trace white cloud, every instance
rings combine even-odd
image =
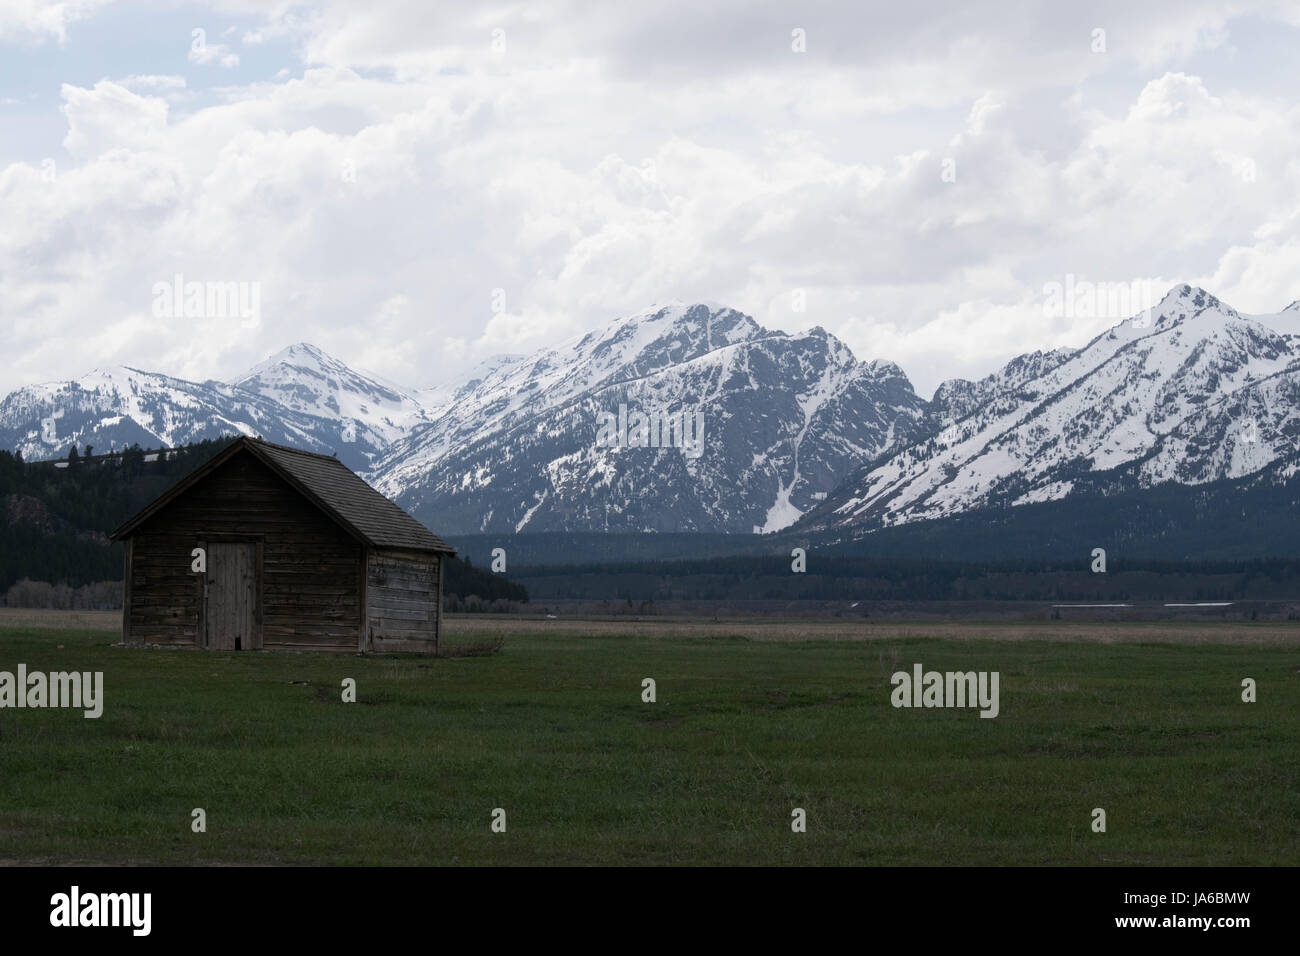
[[[205,28],[193,28],[192,39],[188,55],[189,62],[199,65],[211,65],[215,64],[227,69],[234,68],[240,64],[240,56],[225,44],[208,42]],[[234,28],[229,28],[221,34],[226,37]]]
[[[111,0],[65,0],[61,2],[50,2],[46,0],[0,0],[0,42],[13,42],[38,44],[53,40],[60,44],[66,43],[69,28],[72,24],[89,16],[98,8],[107,4]]]
[[[168,107],[164,100],[134,93],[122,86],[106,80],[98,83],[90,90],[64,84],[62,91],[64,102],[63,111],[68,123],[68,132],[62,143],[70,153],[93,158],[115,148],[137,153],[152,148],[166,130]]]
[[[120,85],[133,91],[146,90],[158,90],[167,91],[187,88],[185,77],[173,74],[151,75],[133,75],[126,77],[119,81]]]
[[[198,92],[166,69],[62,88],[67,150],[52,181],[32,162],[0,169],[7,229],[0,237],[0,312],[16,346],[0,387],[75,374],[114,361],[202,378],[229,375],[302,338],[399,381],[428,386],[491,353],[540,347],[658,300],[716,299],[790,331],[820,323],[866,358],[894,358],[926,395],[945,377],[981,375],[1021,351],[1084,342],[1107,322],[1044,318],[1042,284],[1072,275],[1094,281],[1199,281],[1244,311],[1279,308],[1298,296],[1300,116],[1286,100],[1177,68],[1233,41],[1230,9],[1218,3],[1101,4],[1099,20],[1047,2],[1030,17],[1009,17],[992,3],[862,12],[827,3],[739,15],[739,7],[573,6],[569,3],[476,5],[453,17],[426,16],[422,5],[375,0],[364,4],[217,5],[216,15],[265,17],[241,42],[287,38],[302,57],[267,80]],[[149,312],[151,284],[180,272],[193,279],[260,282],[263,320],[259,328],[155,320]],[[1105,24],[1110,53],[1089,53],[1089,30]],[[807,27],[808,53],[789,51],[791,25]],[[203,57],[219,65],[230,50],[205,41]],[[791,312],[791,290],[806,290],[808,312]],[[492,312],[495,289],[505,292],[504,310]]]

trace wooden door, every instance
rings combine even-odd
[[[257,610],[258,593],[256,543],[235,542],[231,543],[209,543],[207,550],[207,570],[205,594],[205,646],[210,649],[227,650],[261,649],[261,639]]]

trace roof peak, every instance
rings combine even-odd
[[[273,448],[283,451],[342,463],[337,457],[337,454],[328,454],[276,443],[267,440],[260,437],[241,435],[236,438],[234,442],[254,443],[261,446]]]
[[[240,435],[111,533],[112,540],[121,540],[180,496],[237,456],[246,455],[259,462],[337,523],[357,541],[378,549],[390,548],[455,554],[454,550],[410,514],[371,486],[336,457],[278,444],[248,435]]]

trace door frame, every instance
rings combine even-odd
[[[255,544],[254,568],[254,621],[256,648],[244,648],[240,650],[264,650],[263,593],[264,546],[264,534],[239,534],[218,532],[200,533],[195,547],[204,549],[206,561],[209,544],[216,543],[224,544],[231,543]],[[208,649],[206,622],[207,598],[207,573],[197,576],[198,594],[198,612],[196,645],[202,649]]]

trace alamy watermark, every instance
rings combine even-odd
[[[696,407],[692,415],[685,407],[674,413],[658,410],[644,412],[637,410],[629,411],[626,404],[620,404],[617,413],[607,411],[599,413],[596,447],[641,448],[678,448],[687,458],[696,459],[702,454],[704,441],[704,415],[702,408]]]
[[[240,319],[241,328],[256,328],[261,322],[261,283],[244,281],[213,282],[185,281],[184,275],[176,274],[172,280],[153,283],[151,291],[153,296],[152,311],[156,318]]]
[[[28,672],[25,664],[19,664],[16,673],[0,670],[0,708],[64,708],[83,709],[85,719],[99,718],[103,711],[103,672],[52,672],[47,674],[38,671]]]
[[[921,663],[915,663],[911,673],[904,671],[895,672],[890,678],[894,689],[891,693],[891,705],[896,708],[942,707],[951,708],[980,707],[980,718],[997,718],[1000,708],[1000,672],[950,672],[924,671]]]
[[[151,893],[100,893],[82,892],[79,886],[73,884],[68,893],[56,893],[51,898],[50,925],[57,928],[98,927],[129,927],[135,937],[149,936],[151,929]]]
[[[1130,282],[1096,282],[1076,279],[1075,274],[1066,274],[1064,283],[1055,281],[1045,283],[1043,287],[1044,302],[1043,307],[1044,316],[1050,318],[1103,318],[1119,320],[1134,317],[1134,327],[1147,329],[1152,323],[1154,306],[1159,300],[1159,291],[1153,282],[1142,280]]]

